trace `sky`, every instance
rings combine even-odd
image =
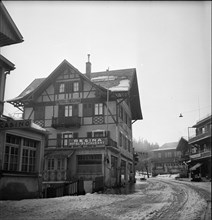
[[[1,48],[1,54],[15,64],[16,68],[7,78],[5,94],[5,100],[16,97],[36,78],[46,77],[65,59],[81,72],[85,74],[85,64],[87,60],[87,54],[91,54],[92,72],[104,71],[108,69],[113,70],[131,68],[136,68],[143,119],[136,121],[133,125],[133,135],[136,140],[145,139],[151,143],[158,143],[161,147],[164,143],[178,141],[182,136],[188,138],[188,127],[192,126],[199,120],[211,113],[211,1],[156,1],[116,1],[35,1],[2,1],[25,40],[21,43]],[[11,104],[5,104],[5,114],[13,113],[17,111]],[[181,112],[184,117],[179,117]]]

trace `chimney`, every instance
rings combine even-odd
[[[86,62],[86,75],[90,80],[91,76],[91,67],[90,58],[90,54],[88,54],[88,62]]]

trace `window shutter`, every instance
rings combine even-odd
[[[87,136],[88,138],[92,138],[92,132],[87,132]]]
[[[65,85],[65,93],[69,93],[70,91],[70,82],[66,82]]]
[[[79,91],[82,91],[82,82],[79,82]]]
[[[61,147],[61,143],[62,135],[63,134],[59,133],[57,135],[57,146],[60,147]]]
[[[63,105],[59,105],[58,117],[64,117],[65,115],[65,106]]]
[[[78,133],[73,133],[73,138],[78,138]]]
[[[78,116],[78,104],[74,105],[73,106],[73,116]]]

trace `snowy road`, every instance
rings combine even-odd
[[[67,220],[71,219],[82,220],[90,219],[95,220],[142,220],[162,220],[160,219],[169,220],[201,220],[205,219],[205,213],[208,203],[206,202],[211,200],[211,182],[201,182],[197,183],[193,182],[175,180],[170,178],[151,178],[146,181],[137,181],[134,194],[121,195],[107,194],[88,194],[84,196],[71,196],[49,199],[40,199],[16,201],[0,201],[0,219],[12,219],[17,220],[24,219],[44,219],[62,219]]]

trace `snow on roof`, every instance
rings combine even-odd
[[[92,82],[105,81],[109,81],[117,79],[117,77],[115,76],[97,76],[99,77],[95,77],[91,79]]]
[[[109,90],[114,91],[128,91],[130,87],[130,83],[129,79],[123,79],[125,80],[120,80],[119,84],[116,86],[109,88]]]
[[[110,91],[129,91],[132,82],[135,69],[123,69],[121,70],[114,70],[101,72],[97,72],[91,73],[91,81],[98,85],[99,85],[107,89],[108,87]]]
[[[173,150],[177,148],[178,144],[178,142],[169,142],[171,143],[166,143],[162,145],[162,146],[157,149],[151,150],[154,151],[160,151],[169,150]]]

